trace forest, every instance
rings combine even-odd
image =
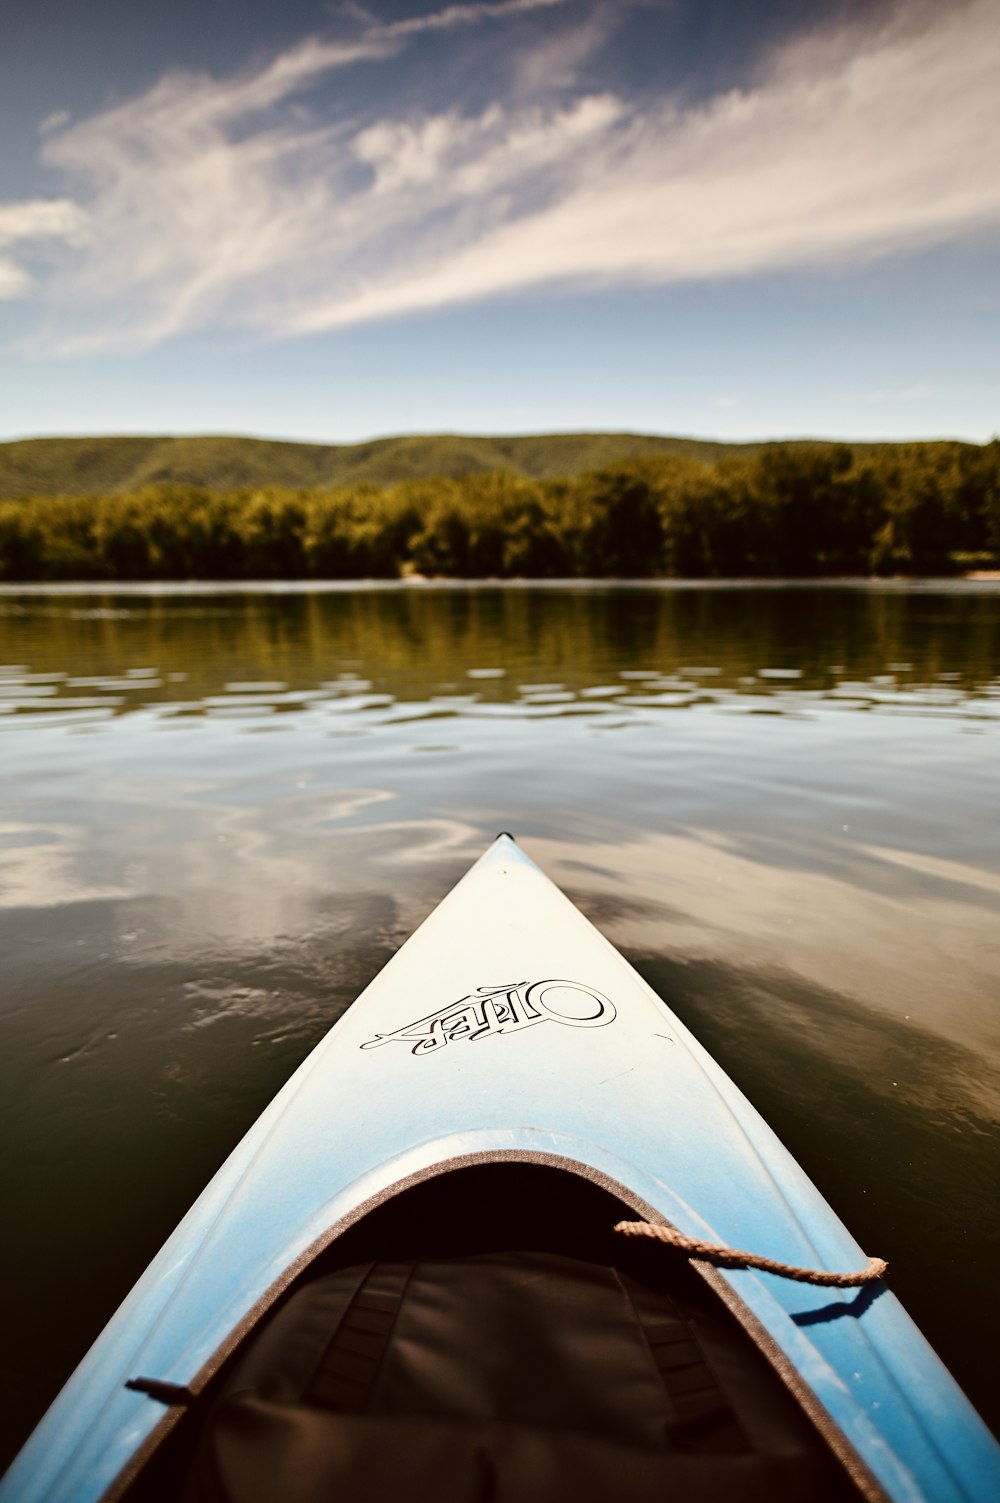
[[[699,578],[942,575],[1000,568],[1000,439],[982,446],[949,441],[875,445],[795,442],[726,452],[716,459],[675,452],[640,456],[564,477],[532,476],[511,469],[307,487],[265,484],[218,488],[173,479],[87,494],[21,494],[0,502],[0,579],[8,582],[395,578],[409,576],[480,578]]]

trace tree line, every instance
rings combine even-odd
[[[779,445],[710,463],[680,456],[635,460],[563,480],[534,480],[505,472],[306,490],[268,486],[221,492],[179,483],[150,485],[128,493],[0,499],[0,578],[6,581],[387,578],[410,574],[459,577],[800,577],[864,574],[938,574],[998,566],[1000,559],[1000,440],[983,446],[946,442],[851,447],[847,444]]]

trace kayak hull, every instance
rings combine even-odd
[[[595,1179],[643,1218],[664,1221],[683,1232],[792,1263],[835,1271],[862,1267],[865,1254],[747,1100],[669,1009],[509,837],[500,837],[331,1030],[271,1103],[161,1250],[48,1413],[0,1487],[0,1500],[82,1503],[118,1494],[172,1420],[160,1403],[123,1385],[139,1377],[198,1392],[256,1321],[312,1258],[374,1207],[409,1184],[470,1165],[519,1159]],[[850,1465],[868,1496],[905,1500],[993,1499],[1000,1484],[1000,1449],[890,1291],[881,1283],[864,1291],[818,1289],[746,1269],[704,1270]]]

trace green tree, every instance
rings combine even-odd
[[[0,578],[12,581],[32,580],[45,577],[45,547],[42,533],[29,509],[30,503],[0,502]]]

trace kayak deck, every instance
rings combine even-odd
[[[455,1170],[409,1189],[376,1209],[317,1259],[184,1416],[172,1437],[126,1495],[126,1503],[260,1503],[280,1497],[284,1503],[362,1503],[391,1497],[453,1503],[599,1503],[632,1490],[637,1496],[683,1495],[727,1503],[760,1503],[773,1499],[844,1503],[859,1493],[761,1353],[682,1255],[615,1237],[611,1228],[628,1208],[598,1185],[557,1169],[514,1163]]]
[[[120,1499],[169,1432],[177,1413],[156,1396],[207,1394],[231,1357],[307,1271],[338,1257],[356,1230],[416,1186],[460,1182],[460,1171],[477,1165],[542,1167],[606,1191],[615,1204],[613,1220],[637,1218],[789,1264],[835,1272],[862,1268],[865,1255],[813,1184],[738,1089],[677,1017],[510,837],[497,840],[398,952],[283,1087],[184,1218],[87,1355],[0,1484],[0,1503],[95,1503]],[[869,1495],[902,1503],[993,1503],[1000,1487],[1000,1449],[883,1280],[861,1291],[814,1289],[753,1268],[704,1268],[700,1275],[754,1342]],[[578,1232],[570,1220],[555,1255],[579,1259]],[[398,1260],[399,1246],[391,1243],[375,1260]],[[547,1251],[523,1236],[517,1252]],[[621,1246],[609,1266],[630,1266]]]

